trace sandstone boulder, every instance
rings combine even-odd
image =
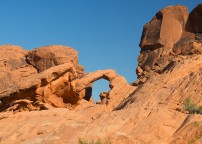
[[[170,6],[163,9],[159,11],[153,19],[148,23],[144,26],[143,32],[141,40],[140,45],[142,51],[147,50],[152,50],[163,47],[169,47],[176,43],[178,41],[182,34],[188,17],[188,11],[187,7],[180,5],[176,6]]]
[[[27,51],[17,46],[3,45],[1,48],[0,56],[1,66],[0,98],[1,103],[0,108],[1,111],[9,108],[9,110],[13,110],[30,109],[28,110],[40,109],[40,107],[47,107],[47,105],[57,107],[68,107],[68,104],[76,103],[77,102],[72,102],[74,98],[74,95],[68,97],[68,95],[71,95],[70,84],[74,79],[82,77],[85,73],[84,72],[84,68],[78,64],[78,52],[70,47],[61,46],[57,45],[53,46],[48,46],[33,50],[34,51]],[[78,101],[78,97],[75,97],[76,101]]]
[[[186,30],[189,32],[197,34],[198,33],[202,33],[202,25],[201,27],[202,23],[202,4],[200,4],[195,8],[194,8],[190,14],[189,13],[189,17],[186,25]]]
[[[77,69],[77,70],[81,75],[84,74],[84,68],[80,65],[78,63],[78,52],[75,50],[73,48],[60,45],[55,45],[51,46],[47,46],[39,48],[29,51],[26,57],[27,58],[27,62],[35,67],[38,71],[39,72],[41,72],[45,70],[54,66],[55,66],[66,63],[70,63],[74,65]]]
[[[138,58],[139,63],[136,72],[139,79],[135,82],[131,85],[138,85],[144,83],[147,79],[153,75],[162,73],[174,63],[181,59],[181,56],[184,56],[196,54],[202,54],[202,38],[200,30],[202,26],[201,17],[201,3],[189,14],[187,8],[181,5],[173,6],[169,6],[159,11],[153,19],[148,23],[144,27],[140,44],[141,52]]]
[[[186,25],[184,34],[182,36],[179,41],[175,44],[173,48],[173,52],[178,55],[180,54],[183,55],[201,54],[202,54],[202,18],[202,6],[200,3],[196,8],[195,7],[189,15]]]
[[[1,110],[6,110],[6,109],[14,111],[18,110],[35,110],[43,108],[48,104],[51,106],[58,107],[67,107],[69,102],[65,102],[65,98],[64,95],[68,95],[70,92],[70,90],[63,89],[66,85],[66,87],[70,87],[70,81],[78,77],[75,69],[72,64],[66,63],[61,65],[50,68],[38,74],[33,75],[22,81],[18,83],[18,86],[9,87],[0,95],[2,104],[0,105]],[[25,107],[25,102],[27,99],[29,103],[28,104],[27,102]],[[30,109],[30,104],[33,108]],[[24,104],[23,106],[22,104],[22,100]]]
[[[173,45],[179,40],[182,35],[184,31],[186,22],[188,17],[188,12],[187,7],[180,5],[176,5],[178,6],[169,6],[159,11],[151,21],[145,25],[143,31],[140,44],[141,49],[141,53],[138,58],[139,65],[137,70],[137,74],[139,78],[143,76],[152,71],[160,72],[169,64],[169,60],[173,58],[168,56],[172,55],[171,54]]]

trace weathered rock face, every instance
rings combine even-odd
[[[5,92],[7,88],[14,86],[18,86],[18,84],[21,80],[22,81],[28,77],[37,73],[37,71],[33,66],[28,64],[26,61],[26,59],[27,51],[24,50],[20,47],[18,46],[4,45],[0,47],[1,52],[0,53],[0,95],[4,93]]]
[[[187,143],[194,140],[199,143],[201,143],[201,134],[202,116],[197,114],[193,115],[189,115],[183,110],[185,98],[190,97],[194,103],[199,104],[202,100],[201,93],[202,75],[201,71],[202,67],[202,55],[194,55],[194,56],[181,59],[175,66],[161,74],[152,77],[139,87],[115,109],[111,112],[104,113],[101,110],[103,105],[91,105],[83,109],[77,110],[77,112],[66,109],[51,109],[46,111],[26,112],[18,113],[13,115],[12,113],[0,113],[0,126],[1,128],[0,135],[2,139],[1,143],[38,143],[69,143],[78,144],[78,137],[90,141],[100,139],[104,142],[121,144],[126,143],[132,144],[136,143],[140,144],[151,143],[160,143],[171,144],[176,143],[178,144]],[[92,81],[86,79],[85,84]]]
[[[180,6],[171,6],[167,7],[164,9],[159,11],[153,19],[148,23],[144,26],[144,28],[140,45],[142,51],[148,50],[152,50],[157,49],[163,47],[167,47],[172,46],[178,41],[181,36],[185,26],[188,16],[188,11],[186,7],[184,6],[178,5]]]
[[[202,52],[201,36],[200,32],[201,24],[200,19],[201,21],[201,5],[198,5],[189,15],[186,6],[177,5],[179,6],[169,6],[162,10],[160,10],[152,20],[144,26],[143,32],[140,44],[141,52],[138,58],[139,64],[137,68],[137,73],[139,80],[134,83],[134,85],[141,84],[145,82],[152,75],[156,73],[161,73],[170,67],[176,62],[180,59],[180,55],[184,55],[201,54]]]
[[[13,111],[36,110],[49,109],[52,107],[73,109],[81,109],[86,106],[79,106],[79,103],[84,103],[82,99],[84,99],[92,104],[92,83],[102,78],[103,78],[109,81],[111,90],[105,93],[105,97],[101,96],[102,101],[97,103],[107,105],[107,111],[113,110],[122,100],[130,95],[136,88],[128,84],[124,77],[118,75],[115,71],[111,70],[102,70],[90,73],[86,75],[84,73],[84,68],[78,64],[78,55],[77,51],[69,47],[61,46],[55,45],[57,46],[49,46],[36,49],[32,51],[25,51],[18,47],[14,47],[13,52],[9,48],[13,46],[4,46],[8,52],[13,53],[9,56],[18,55],[14,58],[17,60],[13,63],[12,59],[5,57],[4,61],[6,61],[4,71],[2,71],[2,83],[4,86],[0,94],[1,101],[0,110],[3,111]],[[26,73],[28,73],[26,77],[18,76],[15,70],[17,68],[24,68],[19,70]],[[11,77],[17,77],[15,82],[11,81],[10,87],[9,85],[4,83],[7,82],[9,77],[7,77],[3,74],[9,75]],[[6,54],[3,50],[3,54],[6,55]],[[32,69],[28,72],[26,71]]]
[[[119,76],[114,70],[99,70],[94,72],[93,72],[86,75],[80,79],[76,79],[76,80],[72,82],[74,86],[73,89],[73,91],[79,95],[79,97],[85,98],[84,95],[85,94],[84,90],[86,90],[86,88],[94,82],[100,79],[104,79],[110,82],[109,86],[111,89],[110,91],[101,93],[100,95],[101,101],[97,103],[102,104],[106,104],[109,111],[114,109],[120,102],[131,94],[136,88],[136,87],[129,85],[126,80],[123,76]]]
[[[138,83],[140,84],[146,81],[147,77],[151,77],[149,76],[154,72],[160,73],[171,62],[173,58],[172,53],[172,48],[175,43],[179,40],[184,31],[186,22],[188,17],[188,11],[186,7],[184,6],[179,5],[177,6],[169,6],[162,10],[160,10],[152,20],[144,26],[143,32],[140,44],[141,49],[141,53],[138,58],[139,64],[137,70],[137,74],[140,79]]]
[[[185,99],[189,97],[194,104],[201,105],[202,99],[200,90],[202,82],[201,70],[202,66],[202,55],[195,55],[193,56],[188,56],[183,58],[179,61],[168,70],[161,74],[151,76],[145,83],[138,87],[131,97],[128,97],[126,101],[120,104],[120,106],[116,108],[120,110],[126,109],[127,113],[132,113],[137,117],[134,120],[135,126],[131,131],[138,142],[147,143],[173,143],[171,139],[175,139],[179,143],[188,143],[191,136],[187,136],[187,140],[185,134],[190,131],[185,127],[189,126],[189,129],[193,129],[193,131],[197,132],[201,131],[200,126],[196,129],[194,125],[189,124],[196,122],[200,124],[202,119],[202,115],[192,116],[187,114],[184,110],[185,105],[184,104]],[[198,139],[199,143],[201,143],[202,139]],[[179,132],[181,136],[182,137],[178,136]]]
[[[72,79],[73,79],[77,78],[77,74],[75,69],[72,64],[66,63],[61,65],[53,67],[48,70],[44,71],[41,73],[33,75],[22,81],[18,83],[18,86],[15,86],[8,88],[1,94],[2,110],[8,109],[13,111],[20,110],[18,111],[27,110],[33,110],[48,109],[47,104],[51,106],[58,107],[68,107],[70,102],[64,102],[64,92],[70,92],[67,90],[65,88],[63,93],[61,93],[61,89],[70,85]],[[54,83],[57,83],[60,82],[56,87]],[[59,90],[57,91],[54,89],[58,88]],[[63,80],[64,78],[63,77],[65,76],[65,80]]]
[[[189,16],[186,26],[186,30],[189,32],[197,34],[198,33],[202,33],[202,29],[201,25],[202,21],[202,4],[200,4],[195,8],[193,9]]]
[[[181,38],[175,45],[173,48],[174,53],[178,55],[180,54],[183,55],[201,54],[202,54],[202,30],[201,26],[202,20],[202,5],[200,4],[190,13],[186,24],[185,31]]]
[[[72,48],[64,46],[58,45],[54,45],[52,46],[47,46],[35,49],[36,50],[29,51],[26,57],[27,58],[27,62],[32,65],[40,72],[44,71],[45,70],[54,66],[60,65],[66,63],[70,63],[74,65],[77,69],[81,71],[81,74],[83,74],[84,68],[81,67],[83,66],[78,65],[78,52]]]
[[[69,47],[61,46],[57,45],[44,47],[30,51],[26,51],[19,47],[15,46],[4,45],[1,48],[0,56],[1,54],[1,67],[0,98],[1,102],[0,109],[3,110],[7,109],[12,110],[20,110],[27,109],[32,110],[39,109],[43,109],[47,107],[46,104],[57,107],[68,107],[68,103],[73,104],[72,100],[65,101],[64,95],[71,95],[71,81],[84,75],[84,68],[78,64],[78,55],[77,51]],[[74,94],[70,97],[74,99],[74,98]],[[78,97],[75,98],[78,102]]]

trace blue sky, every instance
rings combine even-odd
[[[153,1],[145,0],[137,1],[139,0],[0,0],[0,16],[1,20],[0,25],[0,45],[7,44],[18,45],[28,50],[47,45],[57,44],[70,46],[79,51],[79,62],[85,67],[86,73],[100,69],[114,69],[121,75],[123,75],[127,79],[129,83],[136,79],[136,75],[135,71],[137,64],[137,57],[139,53],[139,43],[143,26],[146,22],[150,21],[157,11],[167,6],[171,5],[182,4],[188,6],[191,11],[195,6],[201,2],[200,0],[157,0]],[[108,82],[96,82],[94,87],[95,87],[94,95],[98,95],[104,89],[108,89]]]

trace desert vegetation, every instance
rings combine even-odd
[[[99,139],[95,141],[96,140],[92,140],[88,141],[82,138],[79,138],[78,143],[79,144],[111,144],[111,142],[103,142],[100,140]]]
[[[202,105],[198,106],[197,105],[196,103],[192,102],[190,98],[186,98],[184,102],[184,110],[188,111],[190,114],[194,114],[194,113],[198,114],[202,114]]]

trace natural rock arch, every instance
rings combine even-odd
[[[105,98],[100,102],[103,104],[107,104],[109,110],[111,110],[119,104],[122,100],[130,95],[136,88],[136,87],[129,85],[125,79],[125,78],[119,75],[113,70],[100,70],[93,72],[87,74],[80,78],[79,78],[73,65],[67,63],[65,64],[53,67],[38,74],[33,76],[32,78],[26,81],[26,83],[22,83],[18,89],[13,89],[15,88],[7,89],[4,94],[3,92],[0,96],[8,95],[0,100],[4,103],[0,107],[0,112],[8,108],[11,110],[17,110],[14,105],[18,105],[22,102],[26,102],[26,109],[32,110],[36,110],[45,107],[48,109],[52,107],[60,107],[67,108],[71,109],[79,105],[79,103],[82,99],[86,99],[87,96],[91,96],[92,89],[91,84],[96,81],[103,79],[109,81],[109,85],[111,90],[107,92],[102,92],[101,95]],[[19,89],[26,90],[24,91],[19,91]],[[32,93],[32,95],[29,94]]]
[[[103,78],[101,78],[88,85],[87,86],[85,89],[85,97],[84,95],[83,99],[89,102],[92,102],[96,104],[100,104],[104,102],[106,100],[108,92],[111,90],[110,86],[110,82],[107,80]]]
[[[87,99],[85,100],[89,101],[91,97],[92,87],[92,83],[101,79],[105,79],[105,80],[109,81],[109,86],[111,90],[107,92],[102,92],[101,94],[103,98],[102,104],[107,104],[110,110],[111,109],[112,109],[118,105],[122,100],[130,95],[136,88],[136,87],[129,85],[124,77],[119,75],[113,70],[109,69],[110,70],[100,70],[93,72],[87,74],[80,78],[74,76],[70,76],[75,73],[69,71],[69,72],[58,79],[49,83],[49,84],[44,87],[40,87],[38,88],[36,93],[38,93],[43,100],[47,103],[55,107],[61,107],[74,108],[74,107],[79,105],[79,102],[83,99]],[[38,91],[40,92],[43,91],[43,93],[39,94]]]
[[[83,77],[72,82],[74,86],[73,88],[73,92],[78,94],[79,97],[88,100],[90,99],[88,98],[91,97],[92,87],[92,83],[101,79],[105,79],[105,80],[109,81],[109,86],[111,90],[107,92],[102,92],[101,95],[102,96],[101,101],[102,99],[101,103],[104,104],[113,105],[119,102],[130,95],[136,88],[136,87],[129,85],[124,77],[117,74],[114,70],[110,69],[106,70],[100,70],[93,72],[89,73]],[[87,97],[88,99],[86,99]],[[87,91],[89,92],[86,92]]]

